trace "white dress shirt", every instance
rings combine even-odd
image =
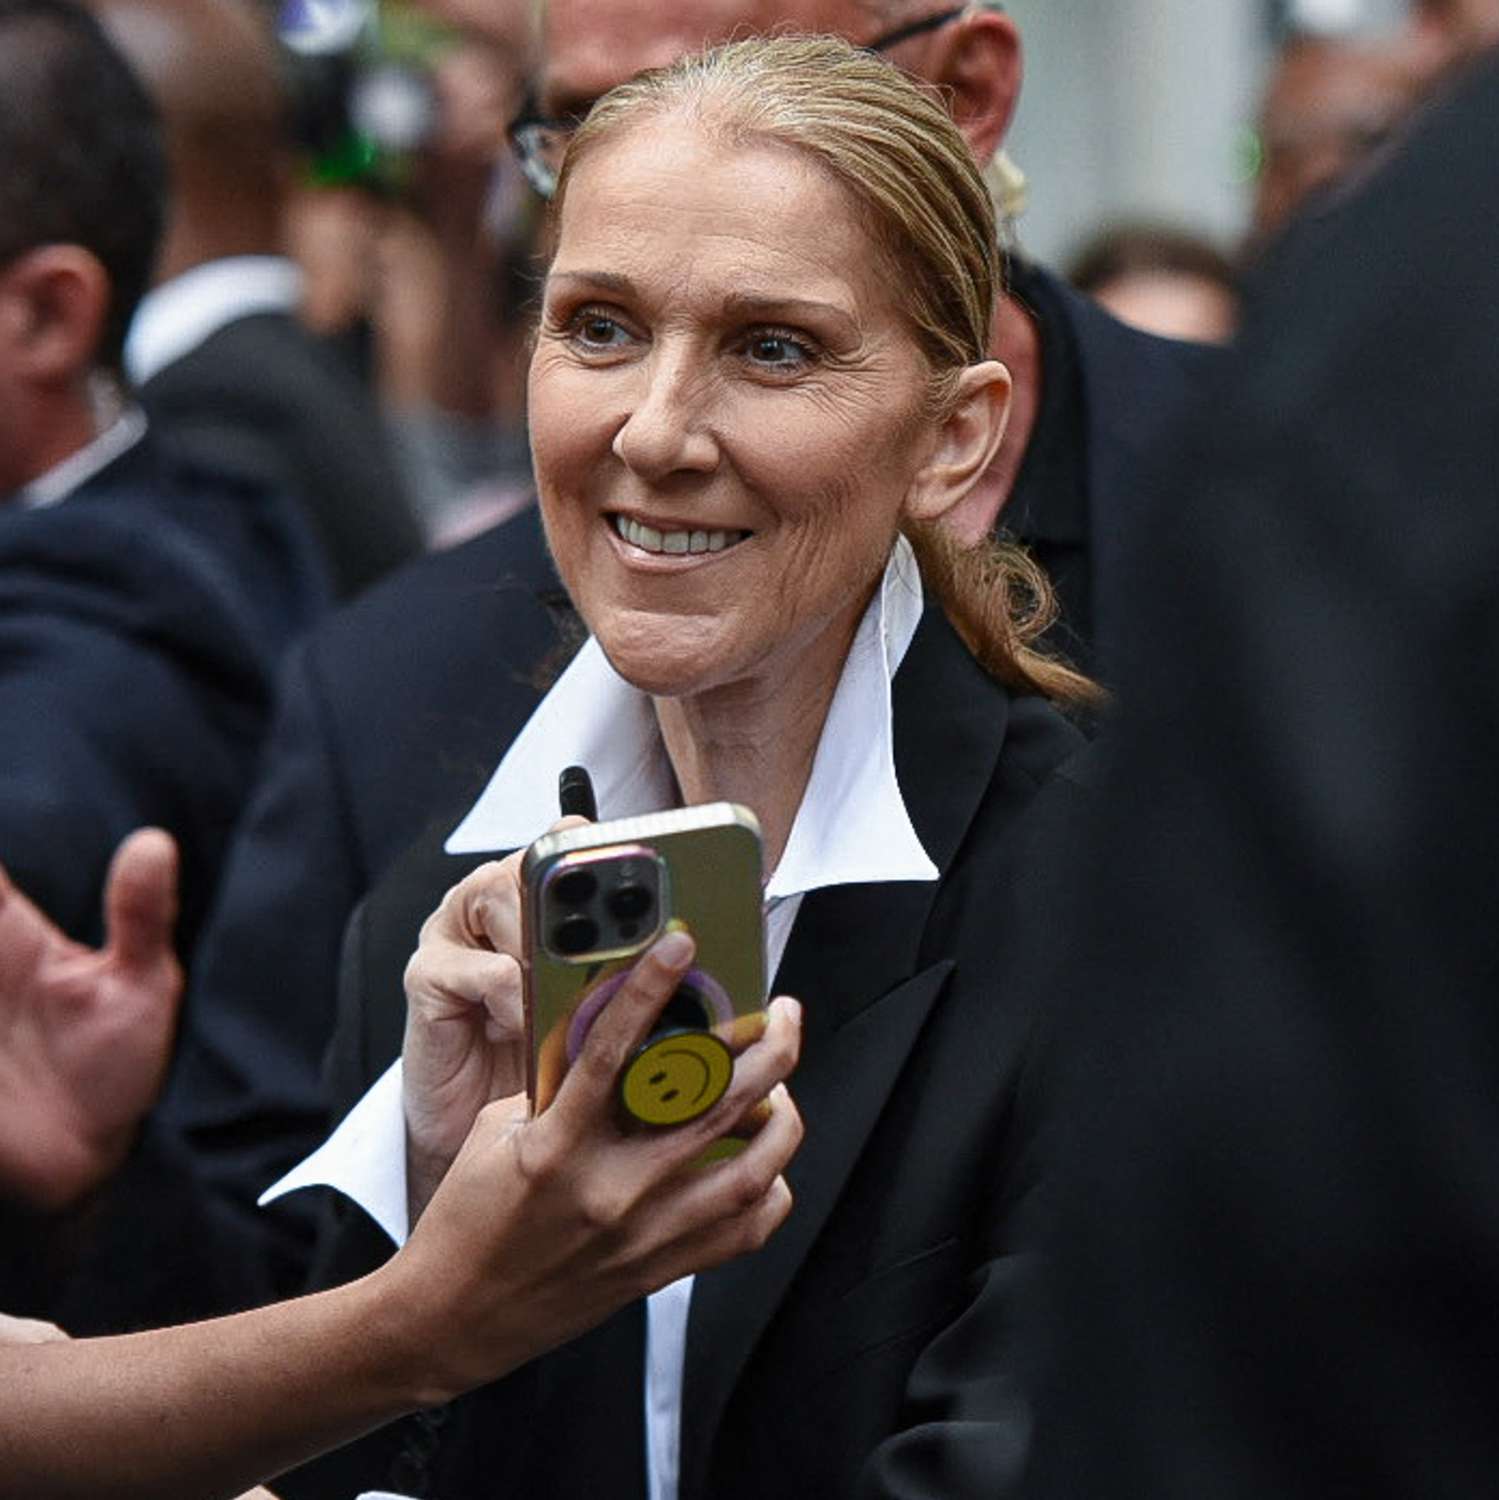
[[[899,538],[846,659],[785,850],[766,887],[767,974],[776,974],[804,894],[855,882],[933,881],[939,875],[910,822],[895,774],[891,682],[919,623],[924,601],[919,575],[909,544]],[[673,806],[675,784],[650,698],[618,677],[595,641],[589,640],[516,738],[483,792],[446,842],[448,853],[503,852],[528,844],[555,822],[558,773],[572,763],[587,766],[593,779],[601,817],[613,820]],[[401,1067],[399,1060],[377,1081],[325,1144],[267,1191],[262,1204],[300,1187],[330,1185],[360,1204],[399,1246],[408,1235]],[[647,1301],[645,1413],[649,1500],[676,1500],[682,1376],[692,1276],[654,1293]]]
[[[22,508],[35,509],[47,507],[61,502],[141,440],[147,429],[147,419],[140,409],[132,406],[118,410],[93,440],[23,487],[15,497]]]
[[[299,266],[281,256],[236,256],[201,264],[152,289],[141,301],[129,327],[124,352],[125,369],[132,383],[137,387],[189,353],[227,325],[245,317],[265,312],[294,313],[301,304],[303,280]]]

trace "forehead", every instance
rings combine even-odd
[[[543,31],[543,60],[536,94],[548,114],[578,112],[614,86],[649,68],[664,66],[682,56],[741,34],[763,32],[779,26],[809,31],[834,31],[858,39],[868,30],[863,0],[547,0]]]
[[[815,299],[837,305],[862,327],[892,309],[889,268],[846,190],[826,171],[800,154],[768,145],[727,147],[683,127],[678,116],[640,127],[585,158],[569,182],[551,274],[560,282],[577,273],[623,277],[647,295],[664,297],[678,307],[742,297]]]

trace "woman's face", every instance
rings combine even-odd
[[[842,186],[796,154],[771,147],[727,148],[698,137],[687,123],[675,119],[636,128],[583,160],[569,185],[529,384],[533,458],[548,537],[568,591],[614,665],[628,681],[659,696],[684,696],[751,679],[780,680],[810,651],[841,652],[882,568],[914,482],[936,439],[924,412],[928,370],[891,294],[889,267],[861,226]]]

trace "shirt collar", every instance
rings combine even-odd
[[[910,821],[895,773],[891,683],[919,624],[924,602],[919,573],[910,545],[900,536],[856,633],[825,721],[809,780],[783,855],[765,891],[772,901],[835,885],[890,881],[932,881],[939,875]],[[589,640],[514,741],[483,792],[446,842],[447,853],[466,854],[517,848],[534,840],[556,820],[557,775],[569,764],[585,765],[593,778],[601,817],[613,820],[674,806],[675,784],[649,696],[630,686],[615,672],[595,640]]]
[[[301,303],[302,272],[291,260],[278,256],[236,256],[208,262],[191,269],[151,290],[142,300],[131,323],[125,347],[125,366],[132,382],[141,385],[232,322],[257,313],[274,312],[293,313]]]
[[[147,429],[147,418],[138,407],[126,407],[92,441],[32,481],[18,492],[17,500],[23,508],[38,509],[59,503],[80,488],[142,439]]]

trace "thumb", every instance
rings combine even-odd
[[[144,828],[129,835],[116,850],[106,880],[104,899],[108,950],[126,968],[147,968],[170,952],[177,913],[178,850],[173,838],[162,829]]]

